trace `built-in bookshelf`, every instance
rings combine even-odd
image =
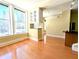
[[[36,11],[35,10],[31,12],[30,13],[30,28],[35,28],[36,26],[34,25],[38,22],[36,22],[37,18],[36,15]]]
[[[30,12],[30,28],[37,28],[42,27],[43,19],[43,10],[40,8],[36,9],[35,9]]]

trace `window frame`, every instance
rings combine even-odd
[[[14,23],[14,32],[12,33],[17,34],[22,34],[27,33],[27,25],[28,23],[26,18],[29,16],[26,16],[26,12],[22,9],[18,7],[13,6],[15,7],[13,7],[13,11]],[[24,23],[25,27],[24,25],[26,31],[22,33],[23,32],[19,33],[16,33],[15,28],[16,30],[15,24],[15,20],[14,13],[14,9],[15,9],[24,13],[24,17],[25,21],[24,19],[25,23],[24,21],[25,25]]]
[[[6,34],[0,35],[0,37],[7,36],[11,35],[10,34],[10,13],[9,10],[10,12],[9,5],[9,4],[1,2],[0,1],[0,5],[6,6],[8,9],[8,16],[9,18],[8,19],[4,18],[9,21],[8,24],[9,22],[9,30],[8,34]]]

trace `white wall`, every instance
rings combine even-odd
[[[45,17],[46,21],[46,31],[48,35],[53,36],[60,37],[64,38],[65,37],[65,33],[62,31],[67,31],[68,30],[69,32],[69,28],[70,18],[70,10],[67,10],[62,13],[63,14],[58,15]]]

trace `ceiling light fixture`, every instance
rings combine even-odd
[[[74,5],[75,3],[75,1],[71,1],[73,2],[70,4]]]

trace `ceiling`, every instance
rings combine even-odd
[[[4,0],[4,1],[6,1],[15,5],[16,5],[25,9],[30,9],[35,7],[45,7],[45,8],[53,7],[57,5],[60,5],[60,4],[66,3],[72,1],[72,0]],[[3,0],[2,0],[3,1]]]
[[[16,5],[21,8],[26,10],[30,10],[34,8],[39,7],[45,8],[44,13],[46,16],[47,14],[47,13],[51,15],[54,14],[59,13],[63,13],[61,12],[67,10],[65,9],[70,9],[71,7],[71,3],[72,1],[76,1],[79,2],[76,0],[0,0],[1,1],[5,1],[14,5]],[[77,7],[78,5],[78,4],[77,2],[73,8]]]

